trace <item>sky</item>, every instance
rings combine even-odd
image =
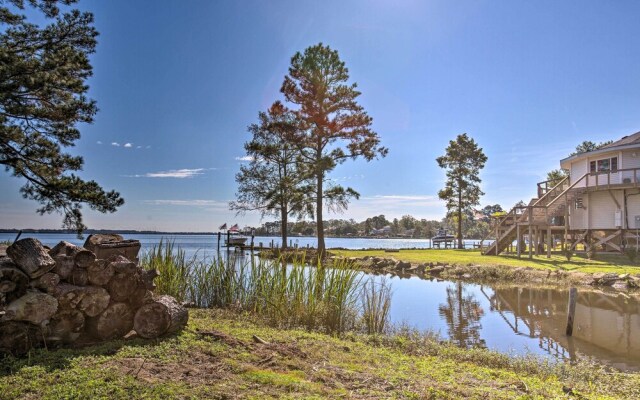
[[[257,225],[270,219],[253,212],[238,216],[227,208],[236,191],[235,176],[245,156],[242,144],[251,139],[246,127],[276,100],[284,100],[279,90],[293,54],[321,42],[337,50],[362,94],[358,100],[373,119],[373,127],[389,151],[388,157],[372,161],[347,161],[329,174],[337,183],[355,188],[361,195],[344,214],[331,214],[326,218],[352,218],[359,221],[382,213],[389,219],[407,214],[420,218],[441,219],[447,210],[437,194],[444,184],[445,175],[435,160],[458,134],[465,133],[474,138],[489,158],[480,175],[484,193],[480,206],[497,203],[506,208],[536,195],[536,184],[583,140],[615,140],[640,130],[640,36],[637,29],[640,1],[421,1],[417,0],[317,1],[165,1],[81,0],[77,7],[94,13],[99,45],[90,59],[94,68],[89,93],[100,109],[93,124],[80,126],[83,137],[68,152],[84,156],[83,178],[96,180],[106,189],[117,189],[127,202],[114,214],[99,214],[84,207],[85,224],[91,228],[205,232],[214,231],[222,224]],[[0,172],[0,228],[60,228],[62,217],[57,214],[38,216],[36,202],[22,199],[18,191],[23,181]]]

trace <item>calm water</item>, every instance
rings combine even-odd
[[[126,239],[138,239],[142,245],[142,251],[148,250],[162,239],[173,241],[176,246],[180,246],[189,256],[195,254],[213,255],[217,253],[217,235],[169,235],[147,234],[145,235],[124,235]],[[360,238],[325,238],[326,248],[345,248],[352,249],[385,248],[393,249],[408,248],[427,248],[431,246],[429,239],[382,239]],[[30,236],[38,239],[45,245],[52,246],[63,240],[80,245],[84,244],[84,239],[80,240],[74,234],[24,234],[21,238]],[[289,243],[303,247],[310,246],[315,247],[318,239],[314,237],[292,237]],[[279,237],[262,237],[256,236],[253,243],[257,246],[261,243],[265,246],[280,246],[281,241]],[[0,233],[0,241],[6,240],[11,241],[15,240],[16,233]],[[465,240],[465,246],[470,247],[475,243],[479,243],[479,240]],[[222,245],[226,237],[222,236]]]
[[[461,346],[481,346],[496,350],[519,354],[532,353],[547,357],[572,360],[578,357],[591,357],[622,370],[640,371],[640,303],[636,298],[614,292],[599,292],[579,291],[573,337],[564,336],[568,290],[515,287],[495,287],[457,282],[428,280],[415,277],[407,279],[387,276],[387,280],[392,286],[391,321],[396,324],[406,324],[421,330],[433,331]],[[428,241],[415,239],[332,239],[327,239],[327,247],[364,248],[387,248],[428,247]],[[194,235],[164,236],[184,249],[188,255],[211,256],[217,252],[217,240],[214,236]],[[37,238],[51,247],[63,239],[78,244],[84,243],[72,235],[52,234],[36,234]],[[140,240],[144,251],[159,242],[161,235],[131,235],[125,237]],[[299,237],[292,241],[302,247],[315,244],[315,238]],[[254,242],[268,245],[273,240],[279,245],[278,238],[256,238]],[[13,240],[14,234],[0,234],[0,240]]]

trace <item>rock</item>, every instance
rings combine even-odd
[[[408,269],[411,267],[411,263],[402,261],[398,261],[395,265],[396,269],[398,269],[403,270]]]
[[[445,268],[442,266],[435,266],[431,268],[427,271],[427,272],[432,275],[438,276],[443,272]]]

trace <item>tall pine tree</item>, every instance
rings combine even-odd
[[[360,94],[355,83],[348,84],[349,76],[348,70],[336,51],[320,43],[294,55],[291,60],[291,66],[281,88],[286,100],[298,106],[295,112],[302,129],[292,138],[300,152],[301,169],[313,182],[315,191],[309,200],[314,203],[318,242],[318,253],[323,256],[325,249],[323,218],[323,207],[338,210],[346,209],[350,197],[360,197],[355,190],[330,183],[327,176],[337,165],[347,160],[362,157],[368,161],[387,154],[387,149],[380,146],[380,140],[376,132],[371,129],[372,119],[356,100]]]
[[[280,217],[282,246],[286,249],[288,219],[290,215],[300,217],[307,215],[311,212],[304,200],[305,194],[309,187],[306,183],[304,176],[298,170],[298,152],[290,142],[290,137],[296,133],[298,125],[294,114],[279,102],[275,102],[268,111],[259,113],[259,122],[249,126],[249,130],[252,134],[252,139],[244,145],[246,153],[251,159],[250,164],[241,166],[241,170],[236,176],[237,187],[236,200],[230,203],[230,208],[241,213],[248,211],[260,211],[262,216],[273,215]]]
[[[25,11],[25,0],[0,0],[0,162],[11,175],[27,180],[21,191],[24,197],[41,203],[39,214],[58,212],[64,214],[63,227],[75,229],[80,234],[85,227],[82,220],[81,207],[83,203],[100,212],[113,212],[125,202],[116,191],[105,192],[95,181],[85,181],[70,171],[82,170],[83,158],[62,152],[62,148],[72,146],[81,137],[77,123],[91,123],[97,109],[94,101],[85,97],[88,87],[85,82],[92,72],[88,57],[95,50],[97,32],[93,26],[93,15],[75,10],[62,12],[58,6],[72,4],[74,0],[29,0],[28,4],[40,10],[50,23],[42,26],[31,23],[21,13]]]
[[[446,170],[447,181],[444,188],[438,192],[440,199],[445,200],[449,215],[454,215],[457,225],[458,249],[463,248],[462,226],[463,214],[479,203],[480,196],[484,194],[479,187],[480,181],[479,172],[485,165],[487,158],[474,140],[465,133],[450,142],[444,155],[436,159],[438,165]]]

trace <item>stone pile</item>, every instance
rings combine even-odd
[[[153,280],[159,273],[154,270],[144,270],[137,265],[140,242],[133,240],[124,240],[120,235],[90,235],[82,248],[64,240],[51,249],[45,247],[37,239],[29,238],[17,241],[6,249],[7,257],[0,257],[0,353],[20,355],[39,345],[65,345],[79,340],[90,343],[124,337],[134,331],[140,337],[153,338],[178,331],[186,325],[189,312],[170,296],[154,296],[152,292],[155,288]]]

